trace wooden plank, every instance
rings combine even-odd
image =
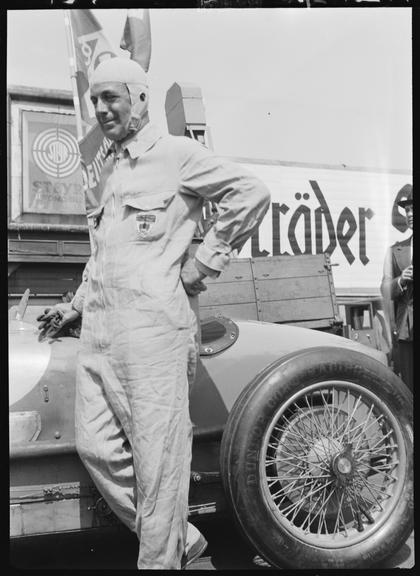
[[[331,299],[328,277],[324,276],[314,276],[302,278],[290,278],[262,280],[256,281],[256,292],[259,301],[281,301],[293,299],[317,297],[321,297],[325,296]]]
[[[67,256],[68,255],[74,255],[85,256],[89,257],[91,252],[90,247],[90,243],[81,241],[63,241],[63,254]]]
[[[333,318],[334,316],[331,305],[331,300],[328,296],[324,298],[305,298],[293,300],[272,302],[261,302],[259,305],[259,319],[263,321],[272,322],[292,322]]]
[[[251,262],[249,258],[245,259],[232,259],[229,264],[227,268],[222,272],[218,278],[206,278],[206,284],[231,282],[250,281],[253,279],[252,275]]]
[[[216,306],[230,304],[240,304],[254,302],[256,301],[254,285],[252,281],[246,282],[226,282],[209,284],[206,291],[200,293],[200,306]]]
[[[79,499],[72,500],[64,500],[57,502],[36,502],[19,506],[19,511],[17,511],[16,506],[11,507],[11,536],[26,536],[40,534],[62,532],[90,527],[94,525],[93,518],[93,513],[90,513],[91,517],[90,523],[82,523],[81,504]]]
[[[36,263],[42,263],[46,262],[51,263],[77,263],[84,264],[88,261],[88,256],[80,256],[66,255],[62,256],[46,255],[13,254],[9,254],[8,258],[9,262]]]
[[[22,293],[26,288],[30,288],[32,293],[62,293],[67,290],[75,290],[81,282],[83,267],[82,265],[71,265],[53,266],[44,263],[36,266],[33,263],[20,266],[9,279],[8,286],[8,292],[11,294],[17,294]]]
[[[18,505],[10,505],[10,528],[9,532],[11,537],[24,535],[23,520],[23,511],[21,505],[17,504]]]
[[[200,307],[200,318],[203,319],[211,316],[222,315],[228,317],[228,318],[250,320],[258,320],[257,307],[255,303],[246,303],[244,304],[230,304],[218,306],[210,306]]]
[[[67,255],[70,256],[77,256],[90,257],[90,243],[87,241],[65,241],[43,240],[19,240],[11,239],[9,242],[9,254],[11,255],[30,256],[31,259],[37,256],[49,256],[62,257]]]
[[[9,240],[9,251],[10,253],[30,255],[40,254],[45,255],[58,255],[58,241],[52,240]]]
[[[322,318],[324,319],[305,321],[298,321],[294,322],[294,321],[287,322],[288,325],[313,329],[321,329],[330,328],[331,326],[330,319],[326,318]]]
[[[325,257],[323,253],[319,255],[308,255],[272,257],[256,258],[252,259],[252,268],[255,279],[261,280],[271,278],[283,278],[313,276],[328,276],[328,271],[325,265]]]

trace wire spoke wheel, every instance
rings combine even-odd
[[[407,456],[400,424],[384,402],[374,393],[357,384],[345,381],[319,382],[297,393],[275,413],[265,435],[260,456],[260,481],[263,495],[271,512],[284,528],[306,543],[329,548],[355,544],[367,538],[386,521],[403,489]]]
[[[377,566],[398,551],[413,530],[413,462],[412,395],[403,382],[382,363],[358,350],[322,346],[293,353],[272,363],[253,380],[237,399],[230,413],[221,444],[221,473],[226,496],[241,530],[260,556],[274,567],[344,569]]]

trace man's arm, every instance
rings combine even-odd
[[[82,281],[77,290],[71,302],[72,309],[76,311],[82,316],[83,312],[83,308],[87,287],[89,277],[89,273],[91,258],[89,258],[88,262],[87,262],[83,271],[82,277]]]
[[[402,298],[407,288],[408,283],[412,280],[412,265],[403,270],[401,274],[396,274],[392,247],[388,249],[384,262],[383,275],[380,289],[384,298],[395,301]]]
[[[238,252],[260,224],[270,205],[270,193],[264,183],[240,165],[217,156],[196,142],[185,138],[181,168],[181,193],[198,195],[205,199],[216,203],[218,210],[218,218],[198,248],[195,255],[196,265],[202,279],[207,275],[217,275],[222,272],[232,256],[233,251]]]
[[[71,302],[59,303],[51,307],[45,309],[43,314],[39,315],[36,321],[40,322],[39,328],[39,340],[56,337],[65,326],[79,319],[82,314],[84,301],[89,273],[89,268],[90,258],[84,269],[82,277],[82,282],[79,286]]]

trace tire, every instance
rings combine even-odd
[[[265,560],[274,567],[313,568],[364,568],[378,564],[401,548],[413,528],[413,462],[412,395],[402,381],[384,365],[367,355],[346,349],[323,347],[308,350],[280,359],[267,368],[243,390],[230,413],[221,444],[221,471],[225,493],[238,523],[248,540]]]

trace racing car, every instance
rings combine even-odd
[[[390,370],[383,353],[343,337],[311,329],[214,315],[201,320],[201,346],[196,380],[189,401],[194,433],[189,505],[190,518],[204,514],[231,513],[241,531],[260,556],[273,567],[336,569],[377,566],[401,547],[413,529],[413,460],[412,395],[402,381]],[[9,324],[10,487],[10,527],[12,540],[51,534],[105,530],[118,522],[95,487],[77,455],[74,439],[74,406],[76,357],[80,340],[70,335],[39,341],[36,318],[44,309],[23,302],[12,310]]]

